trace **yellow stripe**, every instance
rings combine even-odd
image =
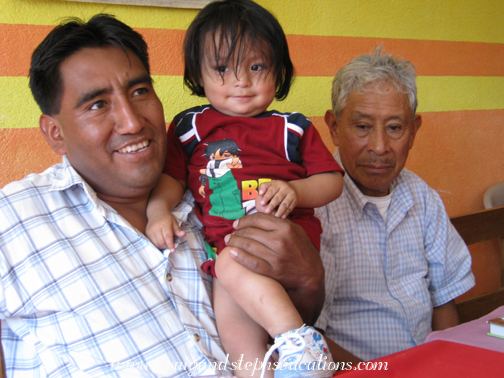
[[[504,77],[443,77],[419,76],[418,81],[419,105],[418,112],[434,112],[468,110],[481,110],[504,109]],[[40,110],[32,98],[26,77],[0,77],[0,87],[10,89],[0,93],[0,128],[14,128],[37,127]],[[298,111],[309,117],[319,117],[324,115],[326,110],[331,107],[330,94],[332,77],[298,77],[287,99],[282,102],[274,102],[270,108],[285,112]],[[207,103],[206,99],[192,96],[182,87],[182,78],[178,76],[154,76],[155,88],[165,108],[165,118],[168,123],[178,112],[192,106]]]
[[[504,2],[500,0],[477,1],[471,0],[365,0],[322,0],[310,1],[302,0],[280,1],[258,0],[256,1],[276,15],[287,34],[296,34],[392,38],[487,42],[504,43]],[[337,49],[336,45],[327,47]]]
[[[429,112],[453,111],[464,110],[487,110],[504,109],[504,77],[452,77],[447,76],[443,77],[422,76],[417,78],[419,108],[418,111]]]
[[[194,106],[209,103],[205,98],[200,98],[195,96],[191,96],[189,91],[183,87],[183,80],[181,76],[154,76],[154,84],[156,92],[164,107],[164,114],[166,122],[170,122],[176,114],[186,109]]]
[[[28,85],[28,77],[16,77],[0,76],[0,88],[9,88],[9,91],[0,91],[0,128],[25,128],[38,127],[38,121],[41,113],[39,108],[34,100]],[[187,108],[200,104],[207,103],[206,99],[201,99],[190,95],[188,91],[183,88],[181,76],[153,76],[155,89],[163,104],[165,109],[165,119],[168,123],[179,112]]]
[[[4,76],[0,78],[0,86],[8,90],[0,92],[0,128],[23,128],[38,127],[38,122],[40,114],[40,110],[34,100],[28,85],[28,77],[6,77]]]
[[[295,111],[303,114],[308,117],[321,116],[325,114],[326,110],[331,107],[331,89],[332,77],[296,77],[293,85],[286,100],[280,102],[276,101],[271,105],[271,109],[275,109],[282,112],[291,112]]]
[[[479,110],[504,109],[504,77],[457,77],[435,76],[421,76],[417,78],[419,108],[418,111],[423,112],[457,111],[462,110]],[[287,99],[280,103],[275,103],[271,106],[280,111],[297,111],[309,116],[323,116],[331,106],[330,98],[332,77],[298,77]]]
[[[38,121],[40,114],[40,110],[34,101],[28,86],[28,77],[7,77],[0,77],[0,87],[10,90],[0,92],[0,128],[15,128],[38,127]],[[284,112],[299,111],[307,116],[322,116],[330,106],[330,99],[331,77],[297,77],[287,100],[273,103],[271,108]],[[193,96],[184,88],[181,76],[153,76],[155,89],[164,106],[165,112],[165,121],[170,122],[176,114],[185,109],[198,105],[209,103],[206,99]],[[327,95],[322,97],[327,101],[316,101],[324,91]]]
[[[471,0],[372,0],[355,0],[351,1],[335,0],[318,0],[314,1],[298,0],[281,1],[257,0],[257,2],[272,12],[279,20],[287,34],[346,36],[462,41],[504,43],[504,2],[500,0],[475,1]],[[133,27],[147,28],[185,29],[199,11],[175,8],[146,7],[50,0],[29,1],[25,0],[0,0],[0,23],[57,24],[61,18],[76,16],[86,19],[99,12],[106,12],[114,14],[121,20]],[[337,49],[337,45],[327,47]]]

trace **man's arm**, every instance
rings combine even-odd
[[[445,304],[434,308],[432,318],[432,327],[433,331],[446,329],[455,326],[459,324],[458,314],[454,300],[453,300]]]
[[[345,363],[349,362],[355,365],[363,361],[346,350],[327,337],[324,337],[328,345],[332,355],[335,362]]]
[[[337,371],[341,372],[349,369],[350,366],[356,366],[358,363],[363,361],[346,350],[344,349],[326,336],[325,335],[325,339],[328,345],[336,367]]]
[[[283,220],[272,215],[261,213],[256,213],[241,218],[233,223],[236,231],[225,238],[227,245],[232,247],[230,253],[233,259],[250,270],[262,275],[270,277],[282,284],[306,324],[313,325],[317,319],[323,306],[325,293],[324,284],[324,269],[319,254],[302,228],[288,220]]]

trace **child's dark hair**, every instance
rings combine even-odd
[[[191,90],[193,94],[201,97],[205,96],[204,88],[200,85],[202,76],[201,74],[204,61],[205,46],[206,40],[213,44],[216,66],[227,65],[232,55],[234,54],[235,75],[238,66],[252,49],[260,51],[265,61],[269,63],[267,74],[273,74],[276,80],[276,99],[281,100],[285,99],[290,89],[294,73],[293,65],[290,59],[286,37],[280,25],[274,16],[262,7],[250,0],[219,0],[210,3],[201,10],[189,27],[185,36],[184,47],[185,62],[184,83]],[[227,54],[224,61],[220,61],[222,51]]]

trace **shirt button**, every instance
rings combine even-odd
[[[193,336],[195,341],[198,342],[200,341],[200,336],[198,334],[194,334]]]
[[[166,280],[169,282],[172,281],[172,275],[168,273],[166,276]]]

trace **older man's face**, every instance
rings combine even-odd
[[[364,93],[353,92],[347,99],[346,105],[341,114],[341,121],[337,120],[332,111],[327,111],[325,119],[327,124],[330,129],[334,144],[338,146],[342,162],[346,170],[363,194],[370,196],[384,196],[388,194],[391,181],[397,177],[405,165],[409,150],[412,148],[415,136],[421,124],[421,118],[418,114],[413,122],[408,98],[405,94],[397,92],[396,87],[390,83],[382,83],[379,87]]]
[[[63,94],[61,100],[61,109],[58,115],[41,117],[41,128],[52,147],[58,154],[66,154],[71,164],[96,191],[101,198],[113,200],[118,198],[127,199],[148,194],[159,178],[165,158],[165,124],[162,106],[152,86],[148,73],[138,57],[130,51],[127,56],[121,49],[109,46],[97,48],[84,48],[68,58],[61,65],[60,70],[63,82]]]

